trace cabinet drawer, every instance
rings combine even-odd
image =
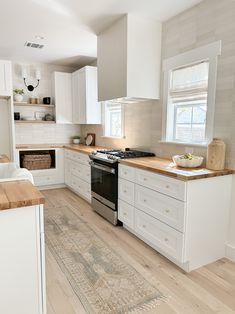
[[[74,151],[66,149],[65,152],[65,157],[70,159],[76,162],[81,163],[87,165],[89,165],[89,159],[88,155],[84,154]]]
[[[73,175],[81,178],[83,177],[82,170],[83,165],[80,164],[73,161],[72,160],[70,167],[70,171]]]
[[[80,194],[81,196],[90,201],[91,199],[91,185],[83,180],[77,177],[72,174],[71,177],[71,188],[76,192]]]
[[[37,186],[41,186],[54,184],[58,183],[56,181],[56,176],[52,175],[45,175],[43,176],[33,176],[34,180],[34,184]]]
[[[162,175],[143,170],[136,169],[136,183],[154,190],[159,192],[170,196],[180,200],[185,200],[186,196],[185,198],[186,183],[183,181],[175,179]]]
[[[133,182],[135,181],[135,168],[126,166],[124,165],[119,164],[119,169],[118,167],[119,173],[119,177]]]
[[[143,212],[136,209],[135,212],[135,229],[136,233],[147,241],[151,245],[155,248],[160,250],[167,255],[175,259],[180,262],[184,262],[183,254],[184,246],[184,235],[174,229],[154,218],[150,216]]]
[[[91,167],[89,166],[83,165],[82,168],[83,179],[88,183],[90,184],[91,182]]]
[[[118,219],[124,223],[124,224],[133,229],[134,229],[134,207],[119,199],[118,202]]]
[[[135,207],[160,220],[166,223],[172,227],[182,232],[184,231],[185,203],[157,192],[141,186],[137,185],[135,187]]]
[[[120,199],[132,205],[134,205],[134,183],[131,182],[126,180],[120,179],[119,178],[118,194]]]

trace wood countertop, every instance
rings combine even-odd
[[[156,157],[145,157],[141,158],[135,158],[131,159],[119,160],[120,163],[125,165],[130,166],[149,171],[165,175],[179,179],[184,180],[191,180],[200,179],[218,176],[222,176],[231,174],[235,174],[235,170],[227,169],[219,171],[215,171],[204,168],[185,168],[177,167],[171,160],[167,159],[163,159]]]
[[[65,144],[17,144],[16,147],[18,149],[39,149],[44,148],[48,149],[53,148],[64,148],[76,151],[87,154],[90,154],[92,151],[100,149],[105,149],[104,147],[96,146],[89,146],[82,144],[67,144],[63,143]]]
[[[10,160],[7,155],[0,155],[0,163],[9,163],[10,161]]]
[[[0,210],[3,210],[16,208],[35,205],[44,204],[45,202],[44,196],[41,193],[32,183],[26,180],[22,180],[18,181],[0,182]]]

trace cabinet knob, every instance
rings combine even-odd
[[[165,209],[165,212],[168,213],[171,211],[169,209]]]
[[[145,230],[146,226],[146,225],[142,225],[142,226]]]
[[[148,201],[145,199],[142,201],[145,203]]]
[[[122,192],[127,193],[127,191],[125,190]]]
[[[167,242],[170,240],[168,238],[164,238],[164,241]]]
[[[125,217],[127,215],[125,211],[123,214]]]
[[[124,174],[127,175],[127,172],[125,170]]]
[[[166,188],[169,189],[171,187],[168,185],[166,185]]]
[[[146,181],[147,181],[147,178],[144,177],[143,180]]]

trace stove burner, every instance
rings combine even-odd
[[[133,158],[146,157],[155,156],[155,154],[149,152],[145,152],[136,150],[127,149],[123,150],[119,149],[115,150],[98,150],[92,153],[93,157],[97,159],[104,160],[111,162],[117,162],[119,158],[120,159],[124,159]]]

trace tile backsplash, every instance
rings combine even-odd
[[[76,70],[76,68],[55,65],[49,64],[32,64],[17,62],[13,62],[13,88],[23,88],[25,92],[24,99],[26,102],[29,97],[38,97],[42,99],[44,97],[49,97],[53,98],[53,83],[52,76],[54,71],[68,72],[72,72]],[[66,143],[70,142],[71,136],[75,135],[80,134],[81,130],[80,126],[76,125],[64,124],[15,124],[15,136],[16,144],[27,144],[34,143],[38,144],[45,143]],[[33,93],[28,92],[24,84],[21,73],[22,67],[27,69],[28,75],[27,84],[35,84],[35,70],[39,69],[41,73],[41,78],[39,86],[35,89]],[[30,108],[24,111],[29,115],[32,116],[34,111],[43,111],[39,108],[35,109],[36,107],[32,110]]]

